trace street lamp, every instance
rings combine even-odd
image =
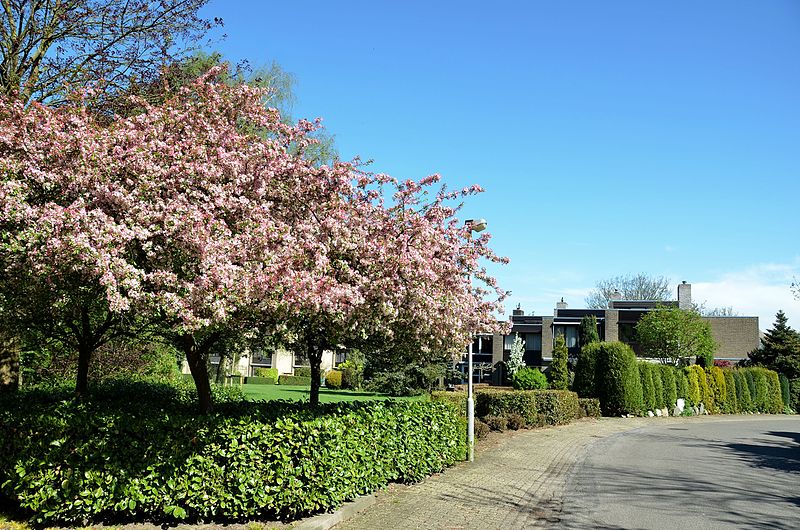
[[[471,333],[468,351],[468,391],[467,408],[468,430],[468,457],[470,462],[474,461],[474,427],[475,423],[474,418],[473,381],[473,337]],[[465,224],[469,229],[469,237],[471,240],[472,232],[480,232],[486,229],[487,223],[485,219],[471,220],[465,220]],[[468,275],[468,286],[471,290],[471,275]]]

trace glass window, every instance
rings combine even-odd
[[[577,347],[578,343],[578,331],[577,327],[569,326],[571,327],[566,327],[566,335],[565,333],[566,344],[568,348],[572,348]]]
[[[541,333],[525,333],[526,351],[541,351],[542,347],[541,342]]]
[[[514,342],[516,335],[517,334],[512,334],[508,335],[504,335],[504,350],[510,351]]]

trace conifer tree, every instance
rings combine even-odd
[[[586,315],[581,320],[579,327],[579,338],[581,346],[595,342],[599,342],[600,340],[597,328],[597,318],[593,315]]]
[[[749,360],[751,365],[759,365],[774,370],[779,370],[778,362],[779,358],[783,358],[795,356],[800,356],[800,334],[788,325],[788,319],[781,309],[776,315],[776,319],[773,327],[766,332],[762,342],[762,347],[748,354]],[[789,377],[792,378],[792,374],[785,374]]]
[[[569,382],[568,359],[568,350],[566,344],[565,338],[563,334],[556,335],[552,361],[549,372],[550,388],[557,390],[567,390]]]

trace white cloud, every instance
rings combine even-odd
[[[720,307],[731,307],[742,316],[758,316],[760,329],[765,330],[771,327],[774,322],[777,311],[782,310],[786,313],[790,325],[796,329],[800,329],[800,301],[793,296],[790,286],[794,278],[800,278],[800,259],[796,259],[793,263],[765,263],[752,266],[744,270],[724,273],[713,281],[692,283],[692,301],[705,304],[707,308]]]

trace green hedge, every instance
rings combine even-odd
[[[581,416],[586,417],[601,417],[601,409],[599,400],[596,398],[580,398],[578,400],[581,413]]]
[[[441,391],[433,391],[431,394],[431,400],[441,402],[447,403],[453,406],[458,410],[462,416],[466,417],[467,411],[467,392]]]
[[[671,412],[673,407],[675,407],[678,398],[677,391],[677,369],[673,365],[661,364],[657,366],[661,373],[661,378],[663,385],[663,389],[664,393],[663,397],[665,405]]]
[[[481,389],[475,396],[475,407],[476,415],[480,417],[489,416],[501,416],[513,413],[520,414],[523,418],[526,426],[536,426],[544,423],[544,419],[540,420],[536,400],[535,391],[492,389]]]
[[[311,367],[307,366],[302,366],[298,367],[295,367],[294,372],[294,376],[301,377],[311,377]]]
[[[311,386],[311,377],[300,376],[284,375],[280,375],[278,382],[280,385],[309,386]]]
[[[519,390],[523,390],[548,389],[548,381],[546,376],[537,368],[526,367],[522,367],[510,378],[514,389]]]
[[[264,377],[251,376],[245,378],[245,384],[271,385],[277,384],[277,378],[275,379]]]
[[[262,378],[266,378],[272,380],[272,384],[277,384],[279,375],[277,368],[255,368],[255,376]]]
[[[639,414],[643,408],[642,388],[635,355],[629,346],[620,342],[601,342],[598,347],[595,371],[595,385],[604,415],[609,416],[624,414]]]
[[[342,389],[342,377],[343,373],[339,370],[330,370],[325,376],[325,386],[330,389]]]
[[[581,397],[597,397],[597,392],[595,382],[596,363],[597,353],[601,347],[601,342],[593,342],[583,346],[578,357],[573,384],[573,390]]]
[[[645,361],[640,361],[638,366],[643,396],[643,404],[644,410],[655,410],[656,406],[655,390],[653,382],[653,369],[654,365]]]
[[[539,415],[540,421],[547,425],[558,425],[567,424],[580,417],[580,408],[577,394],[573,392],[565,390],[541,390],[537,391],[532,391],[535,396],[536,410]]]
[[[0,502],[14,504],[34,514],[35,521],[67,523],[105,519],[166,521],[183,519],[244,520],[253,517],[291,518],[334,508],[359,495],[369,493],[393,481],[415,482],[465,457],[465,430],[463,420],[452,407],[433,402],[365,402],[326,404],[312,410],[304,403],[231,401],[218,403],[214,414],[203,416],[194,414],[195,401],[169,389],[138,384],[110,398],[77,402],[21,392],[0,402]]]

